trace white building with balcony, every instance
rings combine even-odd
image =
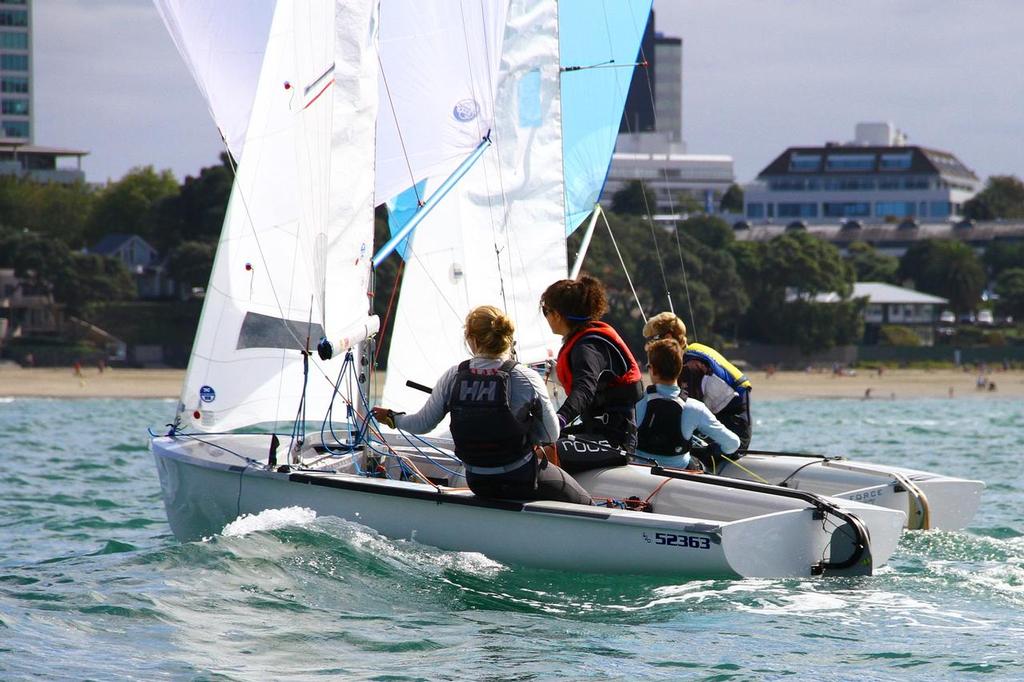
[[[961,219],[963,204],[980,190],[980,182],[977,176],[951,153],[918,146],[905,146],[905,137],[890,124],[858,124],[856,140],[847,144],[830,143],[822,147],[790,147],[762,170],[755,181],[744,188],[744,213],[748,221],[838,223],[848,220],[897,222],[909,218],[934,221],[955,221]]]

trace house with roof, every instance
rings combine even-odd
[[[139,235],[116,233],[107,235],[92,247],[87,252],[115,258],[123,262],[133,276],[137,286],[139,298],[144,299],[166,298],[174,296],[177,292],[176,283],[166,275],[166,268],[158,251]]]
[[[898,325],[906,327],[913,331],[921,341],[922,345],[934,345],[935,331],[942,311],[949,301],[944,298],[882,282],[856,282],[853,288],[852,298],[867,298],[863,315],[865,324],[864,343],[868,345],[878,344],[882,325]]]
[[[908,220],[957,221],[962,217],[963,204],[979,191],[981,184],[977,176],[952,153],[914,145],[907,145],[905,136],[889,123],[858,123],[854,141],[845,144],[833,143],[817,146],[789,147],[760,172],[755,181],[744,187],[744,212],[747,222],[768,221],[785,225],[791,222],[839,224],[848,221],[873,221],[897,223]]]

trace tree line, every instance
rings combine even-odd
[[[957,313],[977,309],[983,289],[992,281],[999,314],[1024,317],[1024,244],[993,243],[981,258],[962,241],[926,240],[915,242],[901,259],[883,254],[864,242],[851,243],[843,257],[836,247],[795,229],[765,242],[738,241],[732,228],[719,218],[698,213],[675,224],[654,223],[642,215],[653,202],[638,182],[616,194],[608,218],[610,231],[599,226],[583,268],[604,280],[611,293],[610,319],[637,348],[643,316],[672,308],[687,322],[692,338],[716,344],[744,340],[799,346],[808,352],[856,342],[862,334],[860,312],[865,302],[848,298],[854,281],[879,281],[905,285],[947,298]],[[170,172],[138,167],[107,186],[39,184],[11,177],[0,178],[0,267],[12,267],[27,287],[49,292],[73,313],[87,317],[90,305],[134,298],[133,278],[119,261],[83,251],[110,233],[138,234],[165,256],[168,274],[186,288],[206,286],[233,181],[230,159],[223,154],[219,162],[178,183]],[[1024,218],[1024,184],[1014,177],[993,177],[973,202],[974,215]],[[389,258],[375,274],[375,313],[385,316],[401,266],[397,258]],[[381,207],[377,214],[375,241],[382,244],[387,236],[386,215]],[[742,206],[742,194],[737,186],[722,196],[723,204]],[[579,248],[580,230],[567,243],[570,262]],[[820,302],[818,296],[838,293],[838,302]]]

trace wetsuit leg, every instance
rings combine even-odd
[[[587,492],[578,482],[562,469],[548,462],[543,462],[538,473],[537,489],[538,499],[550,499],[588,505],[592,503],[591,497]]]
[[[549,500],[564,501],[588,505],[592,503],[589,494],[568,474],[557,466],[534,458],[531,462],[513,471],[501,474],[483,475],[467,473],[467,483],[475,495],[486,498],[528,500]]]

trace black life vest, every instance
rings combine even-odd
[[[639,426],[637,436],[638,440],[637,449],[656,455],[673,456],[685,454],[690,450],[689,440],[683,437],[681,420],[684,403],[681,398],[671,398],[657,394],[653,386],[648,389],[649,396],[646,403],[646,410],[643,421]]]
[[[498,467],[507,465],[521,458],[530,450],[529,433],[533,417],[533,409],[524,423],[517,419],[510,406],[511,373],[517,362],[508,360],[497,369],[471,369],[468,359],[459,365],[447,406],[451,416],[450,427],[457,457],[470,466],[485,467]]]

